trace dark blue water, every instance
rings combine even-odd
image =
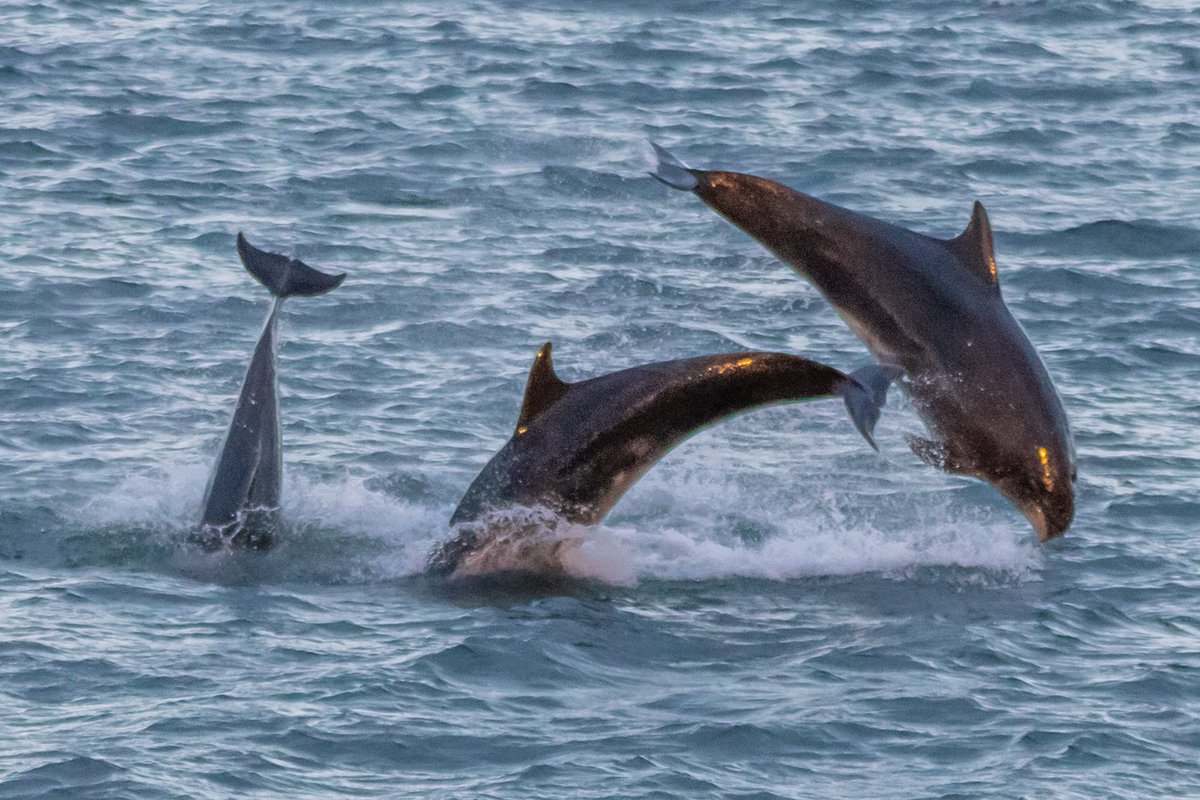
[[[0,695],[0,797],[176,798],[281,797],[861,798],[1200,796],[1200,31],[1200,12],[1172,2],[674,3],[659,6],[475,3],[468,5],[60,1],[0,8]],[[847,369],[869,360],[865,349],[812,288],[693,198],[665,189],[644,174],[649,137],[696,165],[762,173],[826,199],[940,237],[959,233],[979,198],[995,226],[1002,291],[1060,388],[1079,447],[1079,513],[1067,536],[1039,548],[1023,518],[988,486],[924,467],[904,443],[922,424],[896,392],[871,452],[832,402],[763,410],[692,438],[638,484],[572,556],[579,582],[552,596],[511,591],[447,596],[418,575],[463,489],[512,431],[527,367],[541,342],[553,339],[559,373],[572,380],[651,361],[745,348],[791,350]],[[334,294],[285,304],[280,349],[287,531],[271,554],[204,556],[177,544],[193,521],[268,299],[239,266],[232,242],[240,229],[255,243],[351,276]]]

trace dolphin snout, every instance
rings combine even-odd
[[[1034,528],[1040,542],[1044,542],[1065,532],[1072,522],[1074,511],[1073,493],[1060,493],[1040,498],[1015,502]]]

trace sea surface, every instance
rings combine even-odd
[[[1200,12],[1192,2],[1084,0],[579,3],[45,0],[0,8],[0,798],[1145,798],[1200,796]],[[1003,296],[1041,354],[1071,416],[1079,456],[1078,515],[1066,536],[1039,547],[1026,521],[988,485],[925,467],[905,443],[923,427],[903,393],[893,392],[872,452],[831,400],[756,411],[691,438],[635,485],[601,527],[580,530],[574,580],[550,592],[500,587],[453,593],[420,575],[469,481],[510,436],[533,353],[552,340],[559,373],[569,381],[652,361],[744,349],[791,351],[847,369],[870,362],[865,348],[810,285],[696,200],[646,175],[650,138],[697,166],[748,171],[933,236],[957,235],[978,198],[992,216]],[[270,299],[241,268],[233,244],[238,230],[258,245],[349,276],[331,295],[288,300],[279,325],[286,526],[273,552],[201,554],[184,546]]]

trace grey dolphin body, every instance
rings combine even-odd
[[[1030,341],[1005,306],[999,289],[990,224],[979,202],[964,233],[948,241],[934,238],[826,203],[768,179],[740,173],[691,169],[655,144],[660,159],[654,177],[675,188],[690,191],[814,284],[882,363],[900,365],[908,376],[908,392],[934,440],[913,437],[910,443],[922,460],[951,472],[979,477],[991,483],[1027,517],[1042,540],[1065,532],[1074,515],[1075,454],[1068,421],[1057,392]]]
[[[703,427],[740,412],[776,403],[842,395],[855,426],[874,447],[871,434],[885,400],[888,382],[900,372],[873,365],[848,375],[826,365],[782,353],[741,352],[648,364],[569,384],[556,377],[551,361],[551,344],[543,345],[532,366],[514,435],[471,484],[451,518],[456,535],[431,555],[429,571],[446,576],[456,572],[496,531],[488,516],[514,506],[545,508],[561,519],[580,524],[597,524],[627,489],[671,448]]]
[[[276,365],[276,331],[278,314],[283,300],[291,295],[318,295],[336,288],[346,276],[322,273],[296,260],[253,248],[239,232],[237,240],[238,252],[247,271],[271,291],[274,299],[245,376],[229,429],[207,488],[201,525],[191,540],[207,549],[216,549],[226,544],[254,549],[265,549],[272,544],[275,519],[278,511],[282,467]]]

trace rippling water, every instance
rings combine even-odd
[[[815,3],[525,4],[346,3],[60,2],[13,5],[0,13],[0,346],[0,693],[0,797],[301,797],[1200,797],[1200,271],[1200,12],[1172,2]],[[1005,298],[1041,352],[1070,412],[1079,451],[1079,514],[1066,537],[1038,548],[1024,520],[989,487],[924,468],[903,442],[921,423],[897,393],[878,430],[881,455],[866,449],[835,402],[762,410],[689,440],[635,487],[579,553],[579,583],[554,596],[508,592],[449,595],[419,578],[422,560],[469,481],[508,436],[536,346],[553,339],[559,371],[569,380],[655,360],[744,348],[792,350],[849,369],[869,356],[814,289],[696,201],[645,176],[648,137],[695,164],[765,174],[832,201],[941,237],[958,233],[978,197],[992,215]],[[256,243],[351,276],[334,294],[285,304],[280,345],[287,533],[271,554],[210,557],[182,550],[268,300],[240,268],[232,243],[238,229]]]

